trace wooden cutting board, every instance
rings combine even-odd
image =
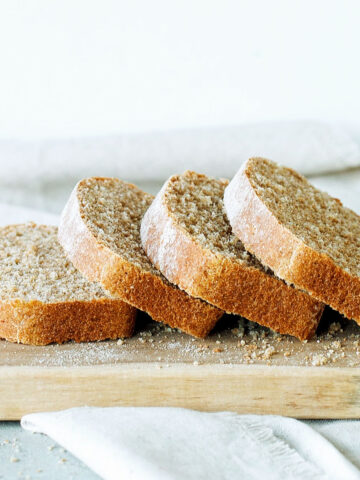
[[[208,339],[198,340],[150,321],[145,315],[140,318],[139,330],[134,337],[123,342],[111,341],[97,343],[53,345],[42,347],[23,346],[0,340],[0,420],[14,420],[29,412],[55,410],[84,405],[99,406],[177,406],[209,411],[229,410],[241,413],[276,414],[304,418],[360,418],[360,328],[353,322],[346,322],[333,312],[328,312],[321,327],[321,333],[311,341],[303,343],[291,337],[274,334],[267,329],[233,317],[226,317]]]

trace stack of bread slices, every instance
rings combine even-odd
[[[17,342],[41,345],[54,342],[98,340],[131,336],[137,309],[147,312],[153,319],[197,337],[205,337],[213,328],[224,312],[238,315],[283,334],[290,334],[302,340],[309,339],[315,332],[326,303],[349,319],[360,320],[360,217],[327,194],[316,189],[302,176],[292,170],[260,157],[246,161],[232,180],[216,179],[190,171],[170,177],[155,198],[133,185],[118,179],[95,177],[82,180],[76,185],[62,213],[59,228],[30,224],[0,228],[1,263],[0,337]]]

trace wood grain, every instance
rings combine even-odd
[[[274,414],[303,418],[360,418],[360,328],[353,322],[345,322],[339,317],[335,317],[336,322],[342,322],[341,329],[330,336],[328,326],[311,341],[304,343],[290,337],[273,334],[267,329],[244,322],[245,332],[240,337],[235,318],[229,316],[226,322],[207,339],[197,339],[151,322],[142,326],[134,337],[123,342],[110,341],[80,344],[71,343],[41,347],[24,346],[0,341],[0,420],[16,420],[26,413],[63,409],[82,405],[105,406],[176,406],[208,411],[230,410],[241,413]],[[260,353],[270,346],[274,351],[270,358]],[[324,365],[316,361],[318,357],[328,359]]]
[[[300,418],[360,418],[360,369],[346,368],[337,369],[327,368],[252,366],[241,365],[234,367],[226,365],[207,366],[173,365],[159,370],[155,365],[141,364],[128,365],[72,367],[0,367],[0,420],[15,420],[27,413],[62,409],[78,406],[170,406],[183,407],[206,411],[228,410],[243,413],[268,414],[278,414]]]

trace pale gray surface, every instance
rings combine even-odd
[[[82,463],[51,439],[44,435],[31,433],[22,429],[18,422],[0,422],[0,479],[9,480],[18,479],[29,480],[94,480],[98,480],[101,478],[91,471]]]

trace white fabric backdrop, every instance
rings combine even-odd
[[[155,193],[170,175],[189,169],[215,176],[231,178],[244,160],[256,155],[264,156],[294,168],[305,174],[317,175],[329,172],[336,172],[360,166],[360,146],[348,131],[338,126],[315,122],[273,122],[268,123],[219,128],[169,131],[163,133],[128,135],[70,140],[0,141],[0,167],[3,173],[0,177],[0,202],[4,202],[38,208],[59,213],[76,182],[87,176],[116,176],[136,183],[151,193]],[[342,183],[328,176],[329,185],[334,189],[334,194],[343,196],[345,203],[356,209],[358,200],[354,190],[359,191],[359,174],[353,171],[350,175],[344,174]]]

